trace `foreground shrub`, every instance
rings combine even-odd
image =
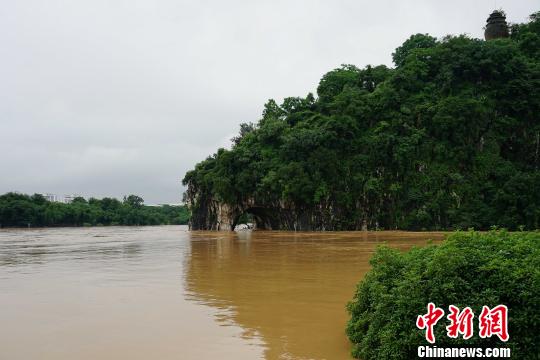
[[[347,334],[353,345],[352,356],[366,360],[377,359],[417,359],[417,346],[429,345],[425,340],[424,331],[417,329],[415,323],[417,316],[425,314],[427,303],[432,302],[445,311],[445,315],[435,327],[436,347],[462,346],[467,347],[511,347],[513,359],[540,359],[540,232],[527,232],[511,233],[504,231],[493,231],[488,233],[468,232],[453,233],[443,244],[414,249],[405,253],[385,247],[379,248],[371,260],[372,269],[359,284],[353,299],[347,306],[351,316],[347,328]],[[478,318],[484,305],[492,307],[501,304],[507,305],[509,310],[508,322],[510,338],[507,343],[501,342],[497,336],[481,339],[478,335]],[[450,338],[446,336],[448,305],[454,305],[462,309],[469,305],[474,312],[474,336],[468,340]]]

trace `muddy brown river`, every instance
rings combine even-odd
[[[405,250],[415,245],[424,246],[430,238],[438,242],[445,236],[440,233],[381,232],[337,232],[315,233],[271,232],[190,232],[183,226],[62,228],[27,230],[0,230],[0,359],[334,359],[349,359],[350,345],[344,332],[348,317],[344,306],[352,297],[356,284],[369,269],[369,259],[376,247],[383,243]]]

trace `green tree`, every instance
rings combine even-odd
[[[144,201],[141,197],[134,195],[130,195],[128,196],[124,196],[124,204],[131,207],[135,208],[139,208],[143,206]]]

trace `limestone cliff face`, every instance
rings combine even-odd
[[[234,230],[239,218],[245,211],[246,204],[230,204],[220,201],[205,193],[196,191],[192,188],[188,188],[185,196],[185,200],[191,212],[191,216],[189,226],[191,230]],[[255,224],[260,228],[264,228],[264,222],[259,222]]]
[[[235,225],[235,220],[238,216],[234,208],[213,198],[206,193],[199,190],[190,184],[184,196],[184,199],[191,212],[191,217],[189,223],[190,230],[234,230]]]
[[[299,208],[294,205],[282,202],[276,203],[261,203],[252,198],[233,204],[226,203],[215,198],[208,193],[196,188],[193,184],[189,184],[184,199],[191,212],[191,217],[189,225],[191,230],[234,230],[241,215],[247,213],[253,215],[255,229],[301,231],[364,230],[369,226],[376,229],[377,224],[371,224],[362,219],[350,222],[345,227],[342,222],[339,209],[334,207],[321,205],[314,208]]]

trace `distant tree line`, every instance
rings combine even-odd
[[[37,227],[60,226],[85,226],[140,225],[187,224],[189,217],[188,209],[184,206],[174,206],[170,205],[152,206],[144,205],[144,201],[141,197],[134,195],[125,196],[122,202],[114,198],[106,197],[102,199],[91,198],[87,200],[81,197],[77,197],[70,203],[51,202],[39,194],[29,195],[10,192],[0,196],[0,227]]]
[[[224,204],[230,209],[249,209],[256,205],[260,215],[278,229],[354,230],[363,228],[376,229],[488,229],[493,225],[514,229],[536,229],[540,226],[540,13],[532,14],[529,23],[512,25],[510,38],[485,41],[462,35],[437,39],[426,34],[415,34],[393,53],[394,68],[378,65],[360,69],[352,65],[345,65],[323,75],[315,95],[286,98],[281,105],[270,99],[257,123],[242,125],[231,149],[220,149],[187,173],[183,181],[187,187],[186,198],[192,206],[192,219],[202,224],[212,224],[214,203]]]

